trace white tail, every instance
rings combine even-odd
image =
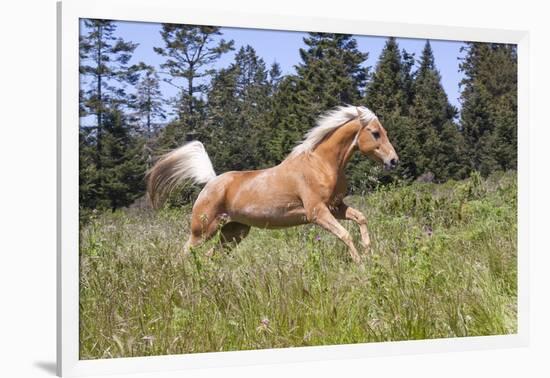
[[[153,207],[156,208],[161,205],[173,189],[185,182],[191,181],[197,184],[204,184],[216,177],[211,161],[202,143],[198,141],[192,141],[162,156],[146,174],[148,196]]]

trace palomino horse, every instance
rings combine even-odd
[[[294,148],[290,155],[278,165],[268,169],[249,171],[230,171],[217,176],[201,142],[194,141],[172,151],[160,158],[147,174],[147,182],[149,198],[154,207],[158,207],[172,189],[183,182],[191,180],[198,184],[206,184],[192,207],[191,234],[184,248],[185,252],[216,234],[221,226],[221,244],[240,242],[248,233],[251,227],[272,228],[288,227],[309,223],[316,224],[337,236],[346,244],[353,260],[358,263],[361,259],[349,233],[336,219],[351,220],[358,224],[365,253],[369,250],[370,242],[366,218],[361,212],[343,203],[347,185],[344,173],[345,166],[356,150],[390,169],[397,165],[398,157],[384,129],[375,114],[365,107],[346,106],[337,108],[319,119],[316,126],[309,131],[302,142]]]

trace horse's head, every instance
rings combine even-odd
[[[368,124],[362,127],[359,133],[357,141],[357,145],[361,153],[367,156],[371,159],[378,162],[383,163],[386,169],[392,169],[396,167],[399,159],[397,154],[393,146],[388,139],[387,132],[375,116]]]

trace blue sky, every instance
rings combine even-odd
[[[249,44],[256,50],[258,55],[263,58],[268,66],[275,61],[279,63],[284,74],[295,73],[294,66],[300,62],[298,49],[304,47],[303,38],[307,34],[300,32],[236,28],[222,28],[223,39],[235,41],[235,50],[222,56],[215,66],[215,68],[227,67],[233,60],[236,51],[241,46]],[[134,53],[131,63],[142,61],[157,68],[165,59],[153,51],[154,46],[164,46],[160,33],[161,25],[157,23],[133,22],[117,22],[116,35],[125,39],[139,44]],[[459,62],[458,57],[463,55],[460,51],[463,42],[431,40],[436,65],[442,77],[442,83],[451,103],[460,109],[459,96],[459,83],[463,76],[459,71]],[[368,52],[369,56],[365,64],[374,68],[387,38],[383,37],[363,36],[356,35],[359,51]],[[397,38],[400,48],[414,54],[418,60],[426,40],[404,38]],[[161,90],[166,98],[176,95],[177,89],[167,83],[162,83]]]

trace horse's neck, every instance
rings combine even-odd
[[[324,162],[330,166],[331,170],[339,176],[344,170],[346,165],[356,149],[354,145],[357,134],[361,125],[357,120],[349,122],[335,131],[315,149],[315,152],[322,158]]]

